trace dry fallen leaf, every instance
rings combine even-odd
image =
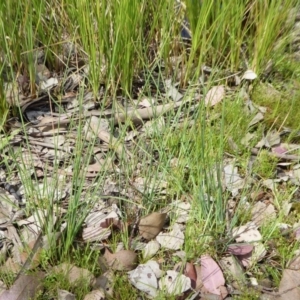
[[[74,300],[76,299],[75,295],[65,290],[58,289],[58,299],[61,300]]]
[[[157,291],[158,285],[157,279],[153,271],[150,266],[142,264],[140,264],[137,268],[129,272],[128,271],[130,281],[137,289],[142,291],[146,293],[152,297],[154,297],[157,295]]]
[[[136,266],[137,260],[137,255],[134,251],[130,250],[122,250],[116,253],[111,253],[106,247],[105,251],[104,256],[108,265],[109,266],[114,270],[124,271],[128,271],[132,270]]]
[[[103,300],[107,299],[105,297],[105,293],[103,289],[99,288],[99,289],[91,291],[91,292],[87,294],[84,298],[84,300]]]
[[[253,248],[254,248],[253,245],[249,244],[232,244],[228,245],[227,251],[232,254],[237,256],[244,255],[245,255],[252,252]]]
[[[282,300],[291,299],[300,299],[300,288],[299,290],[300,284],[300,272],[298,271],[286,269],[284,271],[283,269],[283,274],[279,287],[279,294],[281,294],[282,295],[276,299],[278,299]]]
[[[184,235],[179,224],[175,223],[173,226],[172,230],[169,232],[162,233],[162,231],[156,238],[156,239],[160,244],[163,247],[168,249],[177,250],[181,248],[184,243]]]
[[[233,229],[232,234],[236,241],[237,242],[252,242],[259,241],[263,238],[262,237],[260,233],[257,229],[257,226],[252,222],[247,223],[247,224]]]
[[[113,295],[113,288],[114,278],[114,274],[112,270],[105,271],[102,275],[95,279],[94,283],[93,284],[93,289],[96,290],[104,290],[106,295],[110,296],[111,298]]]
[[[208,255],[202,255],[200,260],[201,264],[201,276],[202,282],[206,290],[210,293],[218,295],[221,295],[221,292],[220,287],[225,285],[225,280],[222,271],[216,262]]]
[[[15,282],[10,289],[3,292],[0,296],[0,300],[28,300],[33,298],[38,292],[42,287],[41,282],[45,276],[44,272],[39,272],[39,273],[31,275],[21,275]]]
[[[166,276],[162,278],[159,282],[159,289],[165,291],[166,291],[167,294],[172,295],[179,295],[190,289],[191,289],[191,282],[190,278],[186,277],[187,276],[181,274],[178,272],[171,270],[170,270],[166,272],[167,274]]]
[[[206,95],[205,100],[205,105],[208,106],[214,106],[223,100],[225,96],[225,87],[222,85],[218,86],[215,86],[210,89]]]
[[[252,70],[249,70],[245,71],[245,72],[242,77],[242,79],[249,80],[253,80],[257,78],[257,74],[253,71]]]
[[[164,225],[167,215],[166,213],[159,213],[155,212],[142,218],[139,222],[138,228],[140,233],[145,239],[150,240],[156,237],[161,231]]]
[[[148,259],[156,254],[160,248],[160,244],[155,240],[151,240],[153,241],[148,242],[144,249],[143,250],[142,254],[144,259],[148,258]]]
[[[192,263],[188,262],[187,262],[185,266],[184,272],[184,276],[185,275],[190,278],[191,282],[192,289],[193,288],[197,287],[196,286],[197,277],[197,273],[195,267]]]

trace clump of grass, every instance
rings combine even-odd
[[[282,87],[282,82],[277,89],[276,84],[272,85],[268,83],[261,83],[256,85],[253,91],[252,96],[253,101],[257,104],[263,106],[267,108],[267,113],[265,116],[265,122],[269,127],[273,126],[278,129],[284,127],[288,127],[295,131],[299,130],[299,122],[298,122],[300,115],[299,111],[297,108],[300,103],[300,82],[296,79],[291,78],[291,79],[285,82],[285,87]]]
[[[253,165],[253,173],[264,179],[274,178],[278,160],[275,156],[269,153],[269,151],[265,150],[261,150],[256,159]]]

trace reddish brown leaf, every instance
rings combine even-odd
[[[201,278],[204,286],[208,291],[210,293],[218,295],[221,295],[220,287],[225,285],[225,280],[222,271],[216,262],[208,255],[202,255],[200,261],[201,259]]]

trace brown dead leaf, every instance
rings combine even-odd
[[[150,240],[154,238],[159,234],[163,227],[166,219],[167,215],[166,213],[160,213],[154,212],[147,216],[142,218],[139,223],[139,231],[143,238]]]
[[[110,266],[113,270],[124,271],[129,271],[135,268],[137,261],[137,255],[134,251],[130,250],[122,250],[116,253],[111,253],[106,247],[105,251],[104,256],[109,267]]]
[[[45,273],[41,272],[39,272],[39,273],[31,275],[21,275],[15,282],[9,290],[3,292],[0,296],[0,300],[23,300],[32,299],[42,287],[41,284],[42,279],[45,277]]]
[[[282,300],[291,299],[300,299],[300,272],[298,271],[286,269],[283,271],[283,275],[279,286],[279,292],[280,296],[278,299]]]
[[[188,262],[185,265],[184,271],[184,275],[190,278],[191,282],[191,286],[193,289],[196,288],[197,274],[195,267],[192,263]]]
[[[197,278],[196,281],[196,286],[195,290],[198,291],[200,291],[202,289],[203,285],[201,274],[201,266],[199,265],[195,265],[196,277]]]

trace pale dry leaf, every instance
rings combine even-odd
[[[176,102],[181,100],[183,97],[183,96],[174,85],[172,85],[171,79],[166,79],[168,80],[165,80],[166,89],[166,93],[167,97],[169,97],[174,101]]]
[[[91,140],[97,137],[100,131],[109,131],[109,124],[108,120],[96,117],[97,116],[93,116],[89,119],[87,119],[86,123],[83,129],[84,133],[85,133],[85,137],[87,140]]]
[[[255,147],[257,148],[268,147],[266,148],[270,148],[272,147],[280,144],[280,134],[276,131],[271,131],[273,132],[268,132],[266,136],[261,139],[256,145]]]
[[[139,264],[137,268],[129,272],[128,273],[131,284],[137,288],[137,289],[142,291],[149,295],[149,296],[154,297],[157,295],[157,291],[158,285],[157,279],[153,271],[149,266],[143,264]]]
[[[236,242],[250,242],[259,241],[263,238],[262,237],[260,233],[257,229],[257,226],[252,222],[248,222],[247,224],[239,227],[234,228],[232,232],[233,237],[235,238]]]
[[[238,173],[238,168],[233,165],[235,164],[229,164],[224,167],[224,169],[225,185],[228,191],[229,190],[232,194],[234,196],[236,196],[238,194],[239,190],[243,188],[245,185],[245,181],[243,178],[242,179]]]
[[[263,223],[268,222],[276,217],[276,213],[275,210],[274,205],[271,204],[267,205],[263,202],[259,201],[253,207],[251,211],[252,217],[252,222],[254,222],[257,226],[261,226]]]
[[[160,248],[160,244],[155,240],[150,240],[152,241],[149,241],[143,250],[142,254],[144,259],[148,259],[156,254]]]
[[[257,74],[253,71],[252,70],[249,70],[245,71],[245,72],[242,77],[242,79],[249,80],[253,80],[257,78]]]
[[[109,228],[101,228],[97,225],[93,225],[83,229],[82,235],[82,239],[86,242],[92,242],[106,240],[111,234],[111,229]]]
[[[250,127],[258,123],[264,119],[264,115],[260,112],[259,112],[252,118],[253,119],[249,122],[248,127]]]
[[[107,248],[105,249],[104,258],[106,259],[108,266],[110,266],[113,270],[124,271],[128,271],[132,270],[136,266],[137,260],[137,255],[134,251],[128,250],[122,250],[116,253],[111,253]]]
[[[181,201],[176,201],[170,205],[171,208],[175,215],[176,223],[186,223],[189,219],[191,207],[191,205],[189,202]]]
[[[190,289],[191,289],[191,279],[186,276],[175,271],[171,270],[170,270],[166,272],[168,274],[159,280],[159,289],[164,291],[169,295],[179,295]]]
[[[74,300],[76,299],[75,295],[66,290],[64,290],[58,289],[58,293],[57,298],[58,296],[57,300]]]
[[[181,248],[184,243],[184,235],[179,224],[175,223],[173,226],[172,230],[169,232],[164,232],[166,233],[161,232],[156,238],[156,239],[160,244],[163,247],[168,249],[177,250]]]
[[[40,86],[41,90],[46,91],[52,88],[58,84],[58,79],[56,78],[52,77],[44,81],[41,81],[41,82]]]
[[[156,277],[157,278],[161,278],[164,273],[160,268],[160,267],[157,261],[152,260],[148,260],[150,261],[147,261],[145,265],[149,266],[152,270],[154,273]]]
[[[225,281],[222,270],[220,268],[218,264],[208,255],[202,255],[200,259],[201,265],[201,276],[202,282],[204,286],[210,293],[218,295],[221,295],[221,292],[220,287],[225,285]]]
[[[148,240],[150,240],[156,237],[161,231],[165,223],[165,222],[167,215],[166,213],[159,213],[155,212],[142,218],[139,222],[138,228],[140,233],[142,237]]]
[[[91,291],[91,292],[86,295],[85,296],[83,300],[103,300],[107,299],[105,297],[105,293],[103,289],[99,288],[99,289]]]
[[[0,300],[27,300],[31,299],[36,295],[38,294],[42,287],[41,282],[45,276],[45,273],[41,272],[39,272],[39,273],[31,275],[21,275],[14,283],[9,290],[4,291],[0,296]]]
[[[208,106],[214,106],[223,100],[226,94],[225,89],[226,88],[222,85],[218,85],[220,86],[215,86],[210,89],[206,95],[205,100],[205,105]]]

